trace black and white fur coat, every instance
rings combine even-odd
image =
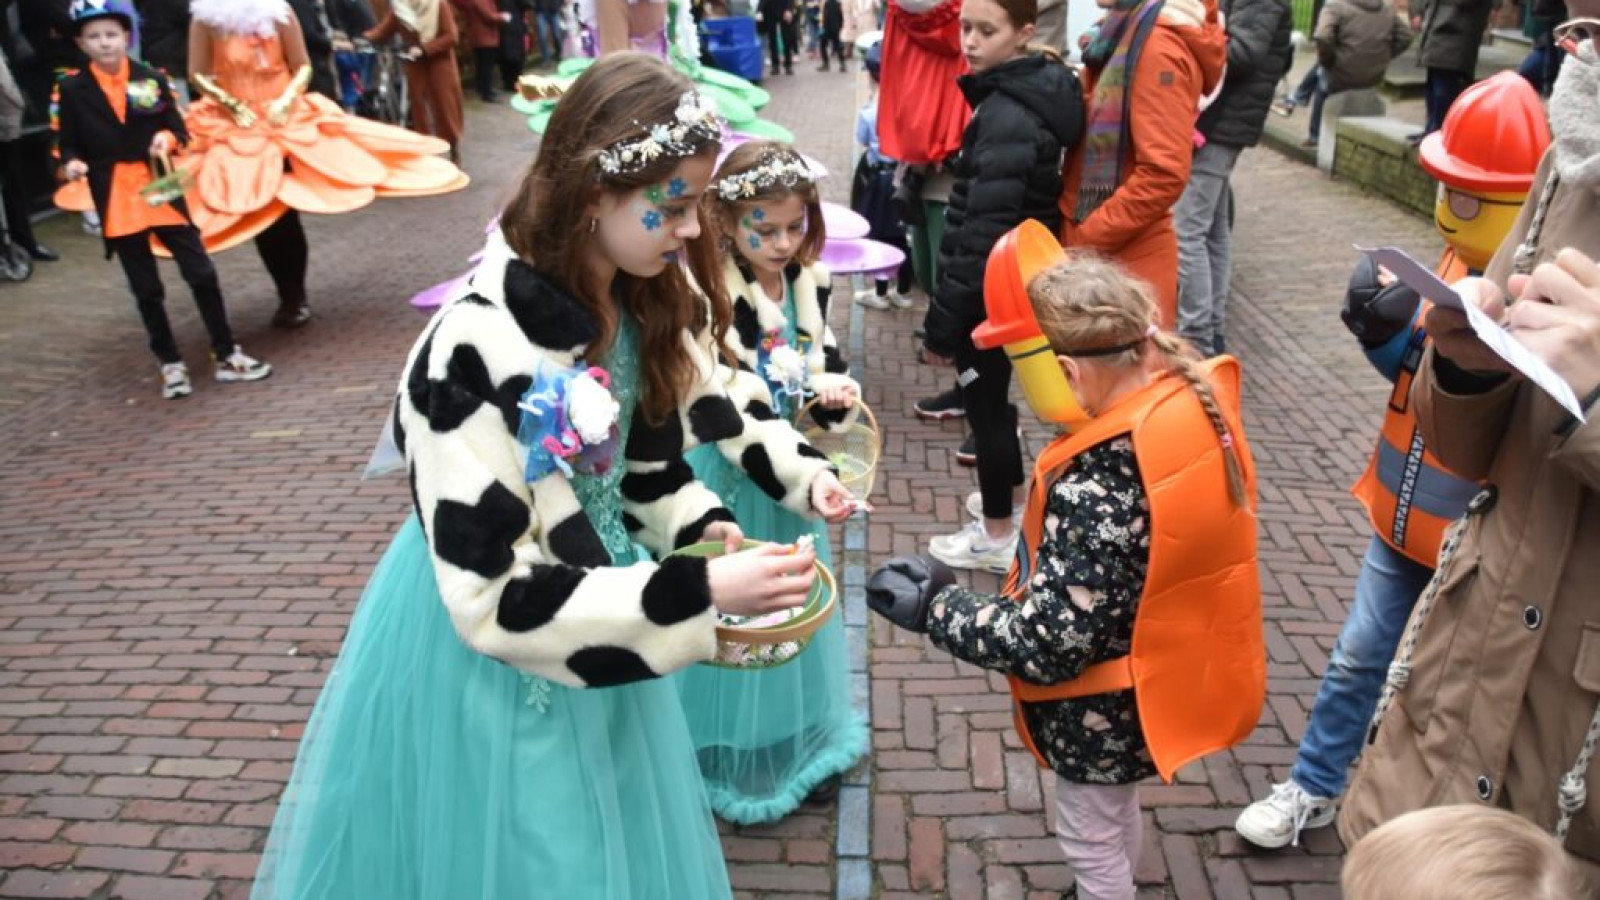
[[[770,387],[758,373],[761,337],[786,325],[782,298],[772,299],[758,281],[755,271],[742,259],[732,253],[724,259],[724,285],[733,305],[734,321],[725,341],[737,360],[741,372],[731,379],[734,385],[730,392],[752,418],[771,419],[774,407]],[[860,386],[849,374],[849,364],[843,357],[827,318],[831,293],[832,274],[821,262],[805,266],[791,262],[783,276],[795,296],[796,336],[808,344],[804,357],[808,375],[807,390],[814,392],[847,385],[860,397]],[[813,406],[812,417],[818,424],[835,431],[847,428],[857,417],[858,409],[828,410]]]
[[[566,479],[559,472],[529,483],[524,480],[525,451],[515,440],[520,414],[517,404],[541,362],[570,368],[599,333],[598,325],[575,297],[515,257],[498,231],[490,235],[482,261],[465,291],[437,313],[411,352],[394,410],[394,435],[407,463],[414,503],[426,534],[440,593],[458,633],[469,648],[520,669],[571,686],[601,687],[645,680],[715,655],[714,616],[705,560],[670,556],[659,563],[615,567]],[[698,539],[707,524],[732,518],[713,493],[695,481],[682,452],[699,443],[714,442],[764,490],[798,513],[810,515],[809,485],[830,464],[783,422],[758,422],[742,414],[728,396],[693,335],[683,335],[700,361],[702,377],[676,414],[653,426],[640,411],[632,417],[621,488],[625,521],[635,540],[660,556]]]

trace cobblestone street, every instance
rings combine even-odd
[[[463,271],[499,201],[509,194],[536,144],[517,113],[469,101],[464,166],[476,179],[468,191],[440,198],[383,201],[341,218],[307,217],[315,323],[297,334],[271,331],[272,285],[250,248],[217,258],[240,344],[277,368],[265,383],[219,386],[200,362],[204,336],[185,288],[170,265],[163,269],[176,331],[198,375],[194,397],[166,403],[121,274],[69,216],[49,219],[39,233],[67,259],[39,267],[33,281],[0,289],[0,694],[0,898],[122,898],[126,900],[243,900],[302,729],[370,570],[410,506],[403,477],[360,481],[409,346],[425,321],[405,303],[413,292]],[[1371,531],[1348,491],[1370,454],[1386,390],[1336,316],[1357,243],[1395,244],[1428,261],[1442,248],[1429,223],[1263,149],[1244,155],[1234,181],[1238,206],[1229,343],[1245,363],[1247,424],[1261,488],[1261,556],[1271,685],[1259,726],[1245,744],[1184,770],[1176,784],[1146,786],[1141,898],[1311,900],[1336,897],[1341,848],[1331,828],[1307,834],[1304,848],[1252,853],[1231,830],[1236,811],[1286,775]],[[1055,900],[1070,883],[1050,822],[1052,787],[1012,732],[1004,680],[959,663],[878,619],[866,624],[858,601],[848,613],[865,636],[874,751],[833,808],[807,810],[771,827],[725,829],[724,843],[740,898]],[[871,311],[841,299],[832,317],[841,341],[854,332],[855,369],[885,430],[885,457],[863,550],[844,551],[844,584],[860,584],[860,559],[921,551],[929,537],[958,528],[974,478],[953,460],[961,429],[915,420],[910,403],[950,380],[914,358],[920,312]],[[795,130],[801,147],[830,167],[829,199],[846,199],[858,75],[821,74],[802,61],[800,75],[768,81],[775,100],[762,114]],[[1048,439],[1036,424],[1027,439],[1036,450]]]

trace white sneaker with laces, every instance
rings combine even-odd
[[[984,518],[981,491],[973,491],[966,499],[965,507],[971,517],[980,520]],[[1022,514],[1022,505],[1014,502],[1012,517],[1013,521],[1020,521]]]
[[[1319,797],[1310,794],[1291,780],[1274,786],[1271,796],[1251,804],[1242,811],[1235,824],[1235,831],[1251,843],[1264,848],[1275,849],[1297,844],[1301,832],[1306,829],[1326,827],[1335,820],[1337,809],[1336,798]]]
[[[897,290],[891,292],[888,297],[889,303],[898,309],[909,309],[913,307],[915,302],[913,297],[909,294]]]
[[[886,310],[890,308],[890,302],[886,297],[880,296],[874,291],[869,290],[858,294],[856,298],[858,303],[869,308],[880,310]]]
[[[953,568],[968,569],[978,569],[1000,574],[1008,572],[1016,553],[1018,532],[1014,530],[1005,538],[997,539],[989,537],[981,521],[972,521],[952,535],[936,537],[930,541],[929,550],[931,555]]]
[[[174,399],[189,396],[193,389],[185,363],[179,363],[163,364],[160,368],[162,383],[162,394],[165,399]]]
[[[267,377],[273,372],[270,365],[247,355],[236,345],[233,351],[225,360],[217,360],[215,377],[217,381],[225,383],[256,381]]]

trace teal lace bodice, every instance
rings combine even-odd
[[[620,435],[617,454],[610,469],[603,475],[578,474],[573,477],[572,485],[577,498],[614,562],[630,563],[634,554],[632,541],[623,522],[620,486],[624,473],[623,454],[639,395],[639,345],[638,328],[631,315],[624,312],[620,318],[617,336],[606,358],[598,363],[607,370],[611,379],[611,392],[620,406],[618,426]]]

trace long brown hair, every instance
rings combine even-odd
[[[795,253],[795,261],[805,265],[813,264],[820,256],[826,237],[819,192],[814,181],[792,185],[776,184],[757,188],[754,194],[725,199],[715,188],[725,179],[741,176],[770,162],[777,161],[805,167],[805,159],[788,144],[772,141],[750,141],[732,150],[712,178],[712,188],[701,198],[707,231],[727,253],[738,252],[733,245],[740,216],[751,205],[781,201],[792,195],[799,196],[806,207],[806,233]]]
[[[618,53],[601,59],[584,72],[563,95],[551,117],[537,155],[501,216],[501,225],[511,249],[523,260],[573,293],[598,321],[601,333],[586,352],[600,357],[612,346],[618,327],[618,311],[584,266],[585,249],[593,239],[584,212],[602,191],[624,194],[666,181],[686,157],[664,154],[637,170],[615,174],[602,171],[599,153],[620,142],[644,137],[650,125],[673,123],[681,97],[693,89],[690,81],[660,60],[640,53]],[[731,306],[721,281],[715,242],[703,234],[687,243],[686,256],[692,275],[709,303],[697,297],[682,267],[673,264],[656,277],[640,279],[619,271],[616,276],[617,295],[640,326],[642,367],[641,407],[649,421],[661,422],[680,405],[699,375],[697,363],[683,340],[683,331],[708,328],[719,346],[732,320]],[[696,156],[715,153],[721,144],[717,139],[700,138]]]
[[[1071,357],[1074,351],[1127,346],[1122,352],[1095,357],[1093,361],[1112,369],[1146,367],[1151,348],[1161,354],[1166,367],[1184,379],[1197,396],[1221,443],[1230,497],[1237,506],[1245,507],[1248,501],[1237,441],[1223,416],[1212,387],[1198,368],[1199,355],[1185,339],[1157,330],[1158,307],[1151,288],[1109,260],[1090,253],[1074,250],[1070,259],[1037,275],[1027,288],[1041,330],[1056,353]]]

